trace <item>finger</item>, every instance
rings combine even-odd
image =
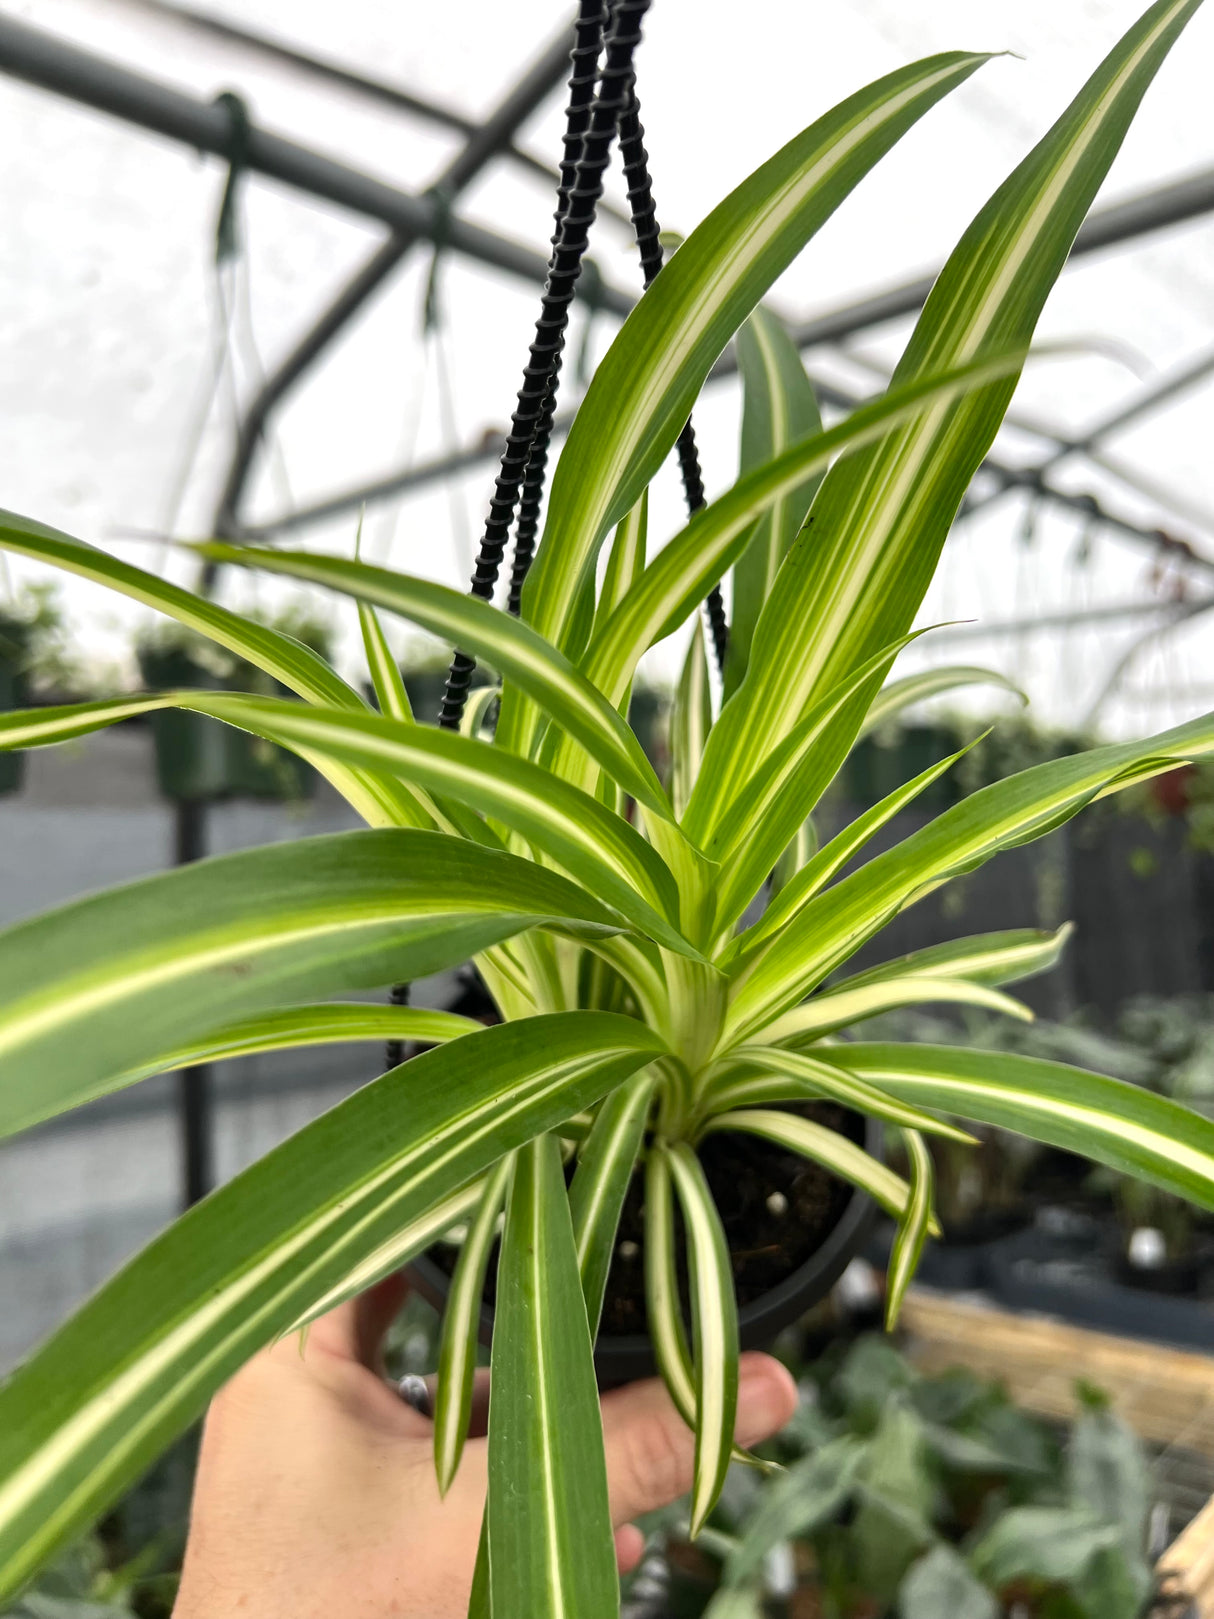
[[[615,1542],[617,1562],[620,1574],[629,1574],[635,1569],[641,1560],[645,1545],[645,1535],[635,1524],[625,1524],[615,1530]]]
[[[620,1524],[670,1503],[688,1491],[693,1483],[694,1435],[678,1414],[663,1384],[656,1378],[604,1395],[602,1405],[609,1491],[613,1521]],[[764,1354],[750,1353],[740,1356],[736,1440],[749,1447],[771,1436],[789,1420],[797,1405],[796,1387],[789,1373],[779,1362]]]
[[[354,1361],[382,1374],[382,1345],[388,1329],[407,1297],[408,1285],[403,1273],[397,1272],[384,1279],[365,1292],[344,1302],[314,1322],[308,1330],[304,1355],[314,1350],[321,1354]]]

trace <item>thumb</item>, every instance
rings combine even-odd
[[[605,1450],[612,1517],[616,1526],[673,1501],[692,1488],[694,1463],[694,1435],[680,1417],[660,1379],[652,1379],[609,1393],[602,1400]],[[740,1356],[736,1441],[749,1447],[772,1435],[790,1419],[796,1407],[797,1393],[792,1377],[780,1363],[766,1354],[750,1353]]]

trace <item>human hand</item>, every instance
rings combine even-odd
[[[296,1335],[260,1353],[216,1396],[206,1420],[184,1567],[174,1619],[433,1619],[464,1619],[471,1585],[486,1489],[487,1443],[483,1436],[488,1374],[478,1374],[479,1433],[467,1442],[460,1469],[445,1499],[440,1498],[433,1469],[431,1422],[405,1403],[382,1375],[381,1341],[406,1292],[396,1276],[314,1323],[302,1347]],[[659,1381],[649,1380],[604,1394],[602,1406],[609,1490],[620,1568],[626,1572],[640,1559],[644,1539],[630,1519],[673,1501],[691,1488],[694,1442]],[[737,1440],[748,1447],[770,1436],[790,1418],[797,1402],[793,1380],[780,1364],[764,1354],[741,1356]]]

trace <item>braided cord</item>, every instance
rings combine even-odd
[[[590,48],[602,34],[604,15],[600,0],[581,0],[570,90],[569,118],[584,128],[580,139],[568,135],[557,219],[544,295],[473,576],[471,592],[485,601],[492,598],[520,491],[543,423],[550,425],[557,377],[569,314],[619,115],[631,85],[633,55],[650,0],[617,0],[610,15],[597,94],[586,83]],[[439,724],[457,730],[476,661],[458,651],[451,664]],[[542,479],[542,464],[537,459],[537,477]]]
[[[654,200],[638,100],[634,82],[621,115],[619,130],[620,150],[635,235],[640,254],[644,284],[647,289],[661,270],[664,258]],[[692,515],[704,507],[706,501],[692,421],[689,417],[679,435],[676,447],[688,513]],[[715,583],[707,597],[706,610],[718,669],[723,672],[728,645],[728,629],[720,585]]]

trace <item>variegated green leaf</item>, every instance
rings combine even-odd
[[[1018,697],[1023,705],[1029,701],[1024,692],[1006,677],[995,671],[973,666],[946,666],[922,671],[890,683],[879,692],[869,708],[858,733],[863,738],[911,706],[950,691],[975,685],[987,685],[1000,688]]]
[[[897,846],[882,853],[808,904],[761,948],[733,966],[735,990],[727,1021],[727,1038],[735,1042],[766,1026],[783,1010],[795,1004],[898,913],[949,878],[975,869],[1000,850],[1026,843],[1065,823],[1093,799],[1214,750],[1214,715],[1208,715],[1144,741],[1116,744],[1044,763],[975,792]]]
[[[202,1409],[209,1397],[251,1353],[280,1333],[393,1236],[501,1157],[607,1092],[656,1055],[653,1036],[636,1020],[582,1011],[499,1025],[427,1053],[363,1087],[189,1211],[107,1284],[0,1388],[0,1601],[14,1593],[50,1552],[109,1504]],[[575,1307],[585,1319],[573,1261]]]
[[[391,650],[374,608],[360,599],[357,604],[366,661],[380,711],[385,716],[407,722],[415,719],[399,666]]]
[[[885,1324],[887,1332],[895,1329],[906,1292],[916,1272],[927,1236],[933,1225],[934,1168],[928,1147],[917,1130],[906,1128],[902,1133],[910,1168],[911,1195],[908,1207],[898,1224],[887,1270]]]
[[[678,1142],[658,1150],[668,1155],[670,1174],[682,1212],[693,1317],[693,1357],[696,1424],[695,1467],[690,1509],[690,1534],[694,1540],[718,1500],[731,1457],[737,1405],[738,1359],[737,1314],[728,1244],[701,1164],[686,1142]]]
[[[620,1215],[633,1174],[637,1170],[657,1078],[656,1071],[642,1071],[604,1101],[581,1151],[569,1195],[576,1251],[591,1336],[596,1338]]]
[[[532,699],[569,736],[577,741],[626,791],[659,814],[669,814],[666,796],[637,740],[618,712],[571,662],[522,621],[484,601],[433,582],[339,557],[209,542],[198,548],[215,561],[252,567],[325,586],[396,613],[487,662]]]
[[[676,1409],[691,1428],[696,1421],[696,1395],[691,1358],[680,1306],[676,1257],[673,1193],[668,1154],[655,1148],[646,1155],[644,1216],[645,1220],[644,1263],[648,1327],[657,1365]]]
[[[791,447],[785,454],[739,479],[732,489],[699,513],[657,555],[611,615],[595,632],[580,665],[590,680],[613,701],[626,689],[643,654],[654,644],[675,631],[701,603],[712,584],[741,554],[756,520],[844,450],[851,451],[886,436],[892,424],[913,419],[940,402],[980,387],[1021,367],[1024,351],[1017,350],[929,378],[916,379],[856,408],[844,421]]]
[[[646,488],[640,498],[618,524],[613,539],[596,605],[595,631],[608,619],[644,572],[647,552],[648,490]]]
[[[500,1216],[504,1208],[514,1161],[513,1154],[503,1157],[488,1176],[461,1248],[444,1306],[434,1406],[434,1458],[440,1494],[445,1495],[457,1471],[470,1423],[483,1290],[492,1246],[497,1239]]]
[[[787,145],[726,198],[687,239],[631,315],[599,367],[556,470],[544,540],[523,601],[528,618],[553,642],[563,644],[562,631],[582,578],[607,527],[631,507],[669,452],[713,363],[764,292],[867,171],[925,111],[973,73],[985,57],[951,52],[901,69],[846,99]]]
[[[757,1135],[809,1158],[868,1193],[878,1204],[896,1217],[901,1217],[909,1202],[910,1188],[902,1178],[843,1135],[795,1114],[767,1109],[747,1108],[713,1116],[702,1126],[701,1137],[720,1132],[736,1131]]]
[[[838,1048],[835,1054],[842,1066],[906,1101],[961,1117],[1006,1128],[1107,1164],[1121,1172],[1147,1180],[1203,1207],[1214,1208],[1214,1122],[1170,1099],[1094,1073],[1037,1058],[993,1052],[894,1044],[856,1044]]]
[[[1015,929],[970,936],[911,952],[839,982],[836,989],[859,988],[905,977],[959,979],[986,986],[1022,981],[1049,970],[1057,964],[1073,932],[1073,923],[1067,922],[1055,930]]]
[[[731,1056],[724,1076],[708,1085],[703,1105],[708,1113],[732,1111],[746,1106],[768,1106],[777,1102],[824,1098],[842,1103],[846,1107],[896,1125],[921,1130],[972,1145],[973,1136],[891,1096],[830,1061],[825,1053],[807,1054],[772,1046],[757,1045],[738,1048]]]
[[[712,722],[711,694],[702,620],[698,619],[680,677],[671,714],[671,756],[672,762],[671,795],[675,814],[681,818],[690,799]]]
[[[172,694],[176,705],[206,713],[286,746],[408,776],[422,788],[495,817],[613,902],[630,921],[672,950],[694,953],[675,927],[680,899],[673,878],[654,848],[628,824],[582,791],[556,780],[539,767],[488,744],[430,726],[406,724],[367,712],[357,714],[271,699],[197,692]]]
[[[363,1256],[341,1280],[318,1298],[282,1332],[281,1337],[301,1330],[348,1299],[358,1296],[392,1273],[401,1269],[412,1259],[456,1228],[464,1226],[479,1204],[485,1185],[485,1177],[478,1177],[447,1197],[440,1200]]]
[[[67,571],[121,593],[168,616],[248,661],[309,701],[340,708],[366,709],[360,697],[311,649],[289,637],[236,614],[34,520],[0,510],[0,547]],[[401,784],[361,772],[339,769],[328,777],[359,813],[373,826],[431,826],[430,816]]]
[[[1020,1001],[977,982],[934,975],[916,976],[909,973],[859,984],[848,979],[775,1019],[764,1031],[764,1039],[771,1042],[791,1042],[798,1045],[815,1041],[838,1029],[899,1007],[932,1003],[976,1006],[1031,1022],[1034,1013]]]
[[[329,835],[217,857],[80,900],[0,932],[0,1135],[9,1134],[124,1083],[127,1075],[231,1023],[234,1017],[310,994],[375,987],[453,967],[490,944],[541,923],[611,929],[619,923],[613,912],[560,876],[511,855],[484,849],[436,833],[386,829]]]
[[[335,1002],[285,1008],[224,1025],[206,1036],[165,1053],[122,1076],[120,1083],[128,1084],[152,1074],[288,1049],[365,1041],[410,1040],[435,1045],[482,1028],[478,1021],[444,1011],[360,1002]]]
[[[756,763],[775,747],[804,712],[876,651],[906,632],[917,613],[962,496],[993,441],[1015,386],[1014,375],[925,411],[875,445],[841,461],[825,478],[801,536],[790,551],[756,629],[747,678],[713,730],[701,780],[712,783],[711,822],[735,799]],[[942,269],[891,385],[1030,343],[1039,315],[1147,87],[1200,0],[1157,0],[1111,52],[1071,106],[980,212]],[[858,703],[850,736],[844,728],[834,741],[841,760],[864,717]]]
[[[743,474],[779,456],[796,442],[821,431],[822,425],[816,399],[798,350],[779,320],[761,305],[739,329],[735,341],[744,393],[739,469]],[[728,654],[723,675],[724,695],[727,700],[744,676],[755,625],[782,561],[802,523],[822,476],[815,472],[801,486],[776,502],[758,522],[742,556],[734,566]]]
[[[848,824],[817,852],[775,893],[759,920],[731,942],[719,957],[721,965],[737,972],[764,942],[782,929],[865,845],[895,815],[951,767],[968,749],[962,749],[950,757],[929,767]]]
[[[796,830],[812,812],[831,778],[831,767],[822,768],[822,742],[858,690],[868,683],[877,683],[905,641],[882,650],[809,711],[774,751],[759,765],[726,815],[713,826],[696,813],[706,799],[694,792],[684,822],[688,832],[722,868],[717,886],[716,925],[720,932],[733,926],[768,875]]]
[[[542,1136],[519,1151],[501,1253],[492,1360],[492,1390],[489,1426],[489,1573],[493,1613],[548,1619],[571,1619],[581,1614],[609,1619],[618,1612],[619,1586],[609,1512],[603,1437],[590,1339],[558,1146],[554,1138]]]
[[[722,202],[679,248],[628,319],[598,368],[555,471],[544,536],[523,597],[523,615],[548,640],[575,656],[579,649],[570,638],[573,610],[607,530],[633,506],[671,449],[716,358],[776,278],[870,168],[931,106],[973,73],[985,57],[952,52],[900,70],[848,98],[782,149]],[[503,740],[517,752],[528,752],[535,718],[508,696],[502,715]]]

